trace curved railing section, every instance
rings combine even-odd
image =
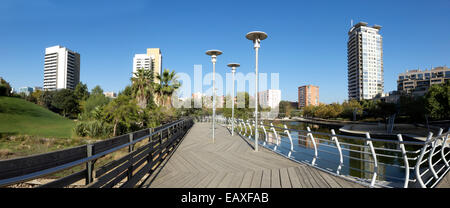
[[[300,163],[304,163],[336,175],[341,176],[371,187],[405,187],[432,188],[437,186],[450,169],[450,151],[448,141],[450,130],[444,133],[442,128],[435,137],[431,132],[425,141],[418,141],[411,139],[405,139],[402,134],[398,134],[396,139],[382,139],[372,138],[368,132],[364,137],[336,134],[333,128],[328,132],[312,131],[308,126],[306,130],[296,129],[290,129],[285,126],[276,126],[271,123],[267,124],[261,123],[256,130],[260,131],[258,140],[260,145],[285,157]],[[254,142],[255,128],[250,121],[239,119],[231,120],[230,118],[218,117],[217,122],[221,123],[230,128],[233,121],[235,122],[237,131],[241,136]],[[253,126],[250,130],[243,128]],[[207,119],[204,121],[212,121]]]

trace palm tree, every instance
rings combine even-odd
[[[147,70],[143,68],[139,68],[134,74],[135,77],[131,78],[132,82],[133,97],[136,97],[137,104],[142,108],[146,108],[147,105],[149,100],[153,100],[149,98],[151,98],[153,91],[154,88],[152,80],[152,74],[150,70]]]
[[[163,73],[156,76],[156,77],[159,82],[155,84],[155,91],[158,97],[159,103],[160,105],[164,106],[168,105],[170,108],[172,105],[171,100],[172,96],[176,89],[178,89],[181,85],[177,80],[176,73],[175,71],[171,71],[168,69],[164,69]]]

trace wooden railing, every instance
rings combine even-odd
[[[43,177],[76,167],[86,165],[82,170],[41,185],[37,187],[66,187],[77,182],[84,180],[85,187],[99,188],[120,187],[139,187],[144,181],[144,176],[150,176],[163,161],[175,148],[181,141],[193,124],[193,119],[183,119],[154,128],[150,128],[142,130],[94,143],[63,150],[19,158],[0,161],[0,187],[5,187]],[[128,148],[126,155],[116,160],[109,161],[97,168],[95,165],[98,160],[108,155],[127,148]],[[135,149],[136,143],[145,144]]]

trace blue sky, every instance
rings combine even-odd
[[[270,36],[261,43],[259,67],[260,72],[280,74],[280,86],[283,100],[297,101],[297,87],[306,84],[320,85],[320,102],[330,103],[347,99],[347,34],[352,18],[355,23],[361,21],[382,26],[385,92],[395,90],[397,75],[407,69],[424,68],[450,64],[450,0],[424,1],[364,1],[257,1],[171,1],[90,1],[42,0],[38,1],[2,0],[0,6],[0,74],[16,88],[24,86],[42,86],[45,47],[62,45],[81,54],[81,80],[91,89],[98,84],[106,91],[120,91],[128,84],[134,53],[145,53],[146,48],[161,48],[163,55],[163,67],[193,75],[194,64],[202,64],[204,73],[212,70],[210,59],[204,54],[207,49],[220,49],[225,53],[218,58],[216,71],[224,76],[230,70],[225,64],[238,61],[242,65],[238,70],[244,73],[254,71],[254,53],[252,45],[244,36],[248,31],[263,30]]]

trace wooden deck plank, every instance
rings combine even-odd
[[[252,143],[245,140],[238,135],[231,136],[228,130],[217,124],[215,142],[213,143],[211,137],[212,130],[210,123],[196,123],[185,137],[180,145],[163,167],[162,166],[153,180],[148,182],[146,187],[192,187],[199,188],[212,187],[210,188],[220,187],[263,188],[268,187],[278,188],[337,187],[345,187],[349,186],[360,187],[358,184],[347,181],[330,174],[319,171],[303,164],[292,161],[261,147],[259,151],[255,152],[252,147]]]
[[[324,188],[328,188],[330,187],[319,174],[316,169],[308,166],[307,165],[305,169],[306,169],[311,178],[311,180],[314,180],[317,185],[317,187]]]
[[[252,179],[252,182],[250,188],[261,188],[262,177],[263,171],[261,170],[257,170],[256,173],[255,171]]]
[[[280,170],[280,175],[281,187],[284,188],[292,188],[291,182],[289,177],[287,168],[283,168],[281,169]]]
[[[302,183],[301,185],[300,180],[297,174],[295,169],[297,168],[294,167],[290,167],[286,170],[288,170],[288,174],[293,188],[303,188]]]
[[[229,183],[228,188],[239,188],[244,178],[244,172],[236,172],[233,176],[233,177],[230,184]]]
[[[251,187],[252,180],[254,172],[252,171],[248,171],[247,173],[246,171],[243,177],[243,179],[239,187],[242,188]]]
[[[297,166],[296,169],[295,169],[302,185],[305,188],[313,188],[313,186],[309,179],[307,178],[309,177],[307,173],[304,171],[304,167],[302,166]]]
[[[270,188],[271,186],[271,170],[269,169],[264,169],[263,171],[261,184],[261,188]]]
[[[279,169],[272,169],[271,172],[272,173],[271,178],[271,188],[281,188],[281,182]]]

